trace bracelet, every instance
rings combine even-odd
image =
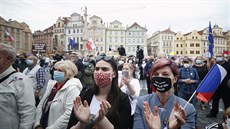
[[[85,129],[90,129],[94,126],[95,122],[95,116],[97,115],[91,114],[90,115],[88,119],[87,124]]]

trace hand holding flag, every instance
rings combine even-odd
[[[184,105],[184,109],[191,100],[196,93],[198,93],[196,98],[204,102],[208,102],[211,98],[212,96],[227,74],[227,71],[222,66],[218,64],[214,64],[205,77],[202,81],[199,86],[187,102],[185,106]]]

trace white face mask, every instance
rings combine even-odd
[[[230,129],[230,118],[227,118],[226,123],[227,125],[227,129]]]
[[[184,65],[185,68],[189,68],[190,66],[190,64],[186,63]]]

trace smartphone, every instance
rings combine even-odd
[[[122,71],[122,76],[129,77],[129,71]]]

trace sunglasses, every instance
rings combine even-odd
[[[96,59],[96,61],[105,60],[105,61],[109,61],[114,58],[113,57],[113,56],[97,56]]]

